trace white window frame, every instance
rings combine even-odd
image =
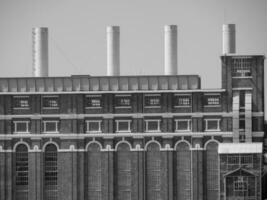
[[[143,101],[144,103],[144,107],[147,108],[160,108],[161,106],[162,101],[161,103],[160,101],[160,105],[146,105],[146,101],[145,103],[146,97],[159,97],[161,102],[161,94],[145,94],[144,97]]]
[[[206,132],[211,131],[221,131],[220,123],[221,119],[205,119],[205,131],[208,131]],[[209,120],[210,121],[217,121],[217,129],[207,129],[208,125]]]
[[[86,133],[101,133],[102,132],[101,128],[102,120],[86,120]],[[97,131],[90,131],[89,128],[89,124],[91,123],[98,123],[99,128],[98,129]]]
[[[98,98],[100,98],[100,106],[98,106],[92,107],[94,106],[91,107],[86,105],[85,108],[88,109],[101,109],[102,108],[101,103],[102,99],[102,95],[99,95],[95,94],[93,95],[86,95],[85,98],[95,98],[93,97]]]
[[[174,94],[174,98],[179,97],[188,97],[189,99],[190,104],[188,105],[177,105],[173,106],[176,108],[189,107],[193,106],[192,105],[192,95],[190,94]]]
[[[188,132],[192,130],[192,120],[190,119],[175,119],[175,132],[183,132],[187,131]],[[178,129],[178,122],[187,122],[187,129],[181,130]]]
[[[13,121],[14,125],[14,133],[21,133],[25,134],[30,133],[29,130],[29,125],[30,121],[21,121],[23,120],[19,121],[21,120],[15,120],[17,121]],[[17,131],[17,124],[20,123],[26,123],[26,131]]]
[[[29,110],[30,108],[30,101],[29,96],[13,96],[13,99],[22,99],[22,98],[26,99],[27,97],[28,101],[28,107],[15,107],[15,106],[14,104],[13,109],[18,110]]]
[[[58,128],[59,121],[57,120],[43,120],[42,123],[43,129],[43,133],[59,133],[59,126]],[[56,130],[54,131],[46,131],[46,123],[56,123]]]
[[[44,96],[40,97],[42,98],[42,109],[47,109],[47,110],[51,109],[51,110],[55,109],[59,109],[59,97],[58,95],[52,95],[50,96]],[[46,107],[43,105],[45,97],[46,98],[57,98],[58,100],[57,104],[58,104],[56,107]]]
[[[145,132],[161,132],[161,126],[160,128],[161,123],[160,125],[161,121],[160,119],[148,119],[146,120],[145,121]],[[158,129],[156,130],[148,130],[148,123],[151,122],[157,122],[158,126]]]
[[[128,133],[126,132],[131,132],[131,124],[132,120],[115,120],[116,124],[116,133],[126,133],[124,132]],[[128,130],[119,130],[119,123],[122,122],[128,122]]]

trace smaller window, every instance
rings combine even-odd
[[[14,121],[14,133],[29,133],[29,121]]]
[[[131,120],[116,120],[116,132],[131,132]]]
[[[240,176],[238,176],[234,182],[234,191],[239,192],[244,192],[248,190],[247,181],[248,180],[244,178],[246,177]]]
[[[48,120],[50,121],[46,120],[48,121],[43,121],[43,132],[46,133],[58,133],[59,131],[58,127],[59,121],[55,120],[50,120],[52,121]]]
[[[221,99],[219,95],[205,95],[205,106],[219,106],[221,103]]]
[[[115,96],[115,106],[118,107],[130,107],[131,105],[131,96]]]
[[[253,159],[252,155],[241,155],[241,164],[246,165],[252,165],[253,163]]]
[[[187,107],[191,105],[191,97],[192,96],[186,95],[177,96],[179,95],[175,96],[174,106],[177,107]]]
[[[159,132],[161,131],[160,126],[160,120],[145,120],[146,124],[146,132]]]
[[[244,130],[245,128],[245,119],[243,118],[241,119],[239,119],[239,129]]]
[[[227,157],[227,161],[228,165],[238,165],[239,163],[239,156],[235,155],[228,155]]]
[[[98,133],[102,132],[101,129],[101,120],[87,120],[86,123],[86,132],[89,133]]]
[[[102,104],[102,96],[100,95],[89,95],[91,96],[86,96],[85,105],[87,108],[101,108]]]
[[[12,108],[17,109],[29,109],[29,97],[27,96],[14,96],[13,99],[13,103],[14,107]]]
[[[205,131],[220,131],[220,119],[205,119]]]
[[[180,131],[191,131],[191,119],[177,119],[175,120],[176,124],[175,122],[176,126],[175,131],[179,132]]]
[[[155,94],[153,95],[149,95],[145,96],[145,106],[148,107],[160,107],[161,105],[161,98],[160,94]]]
[[[48,109],[57,109],[59,106],[59,100],[57,96],[52,96],[48,97],[43,97],[43,108]]]

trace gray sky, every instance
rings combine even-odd
[[[236,23],[237,53],[244,54],[267,54],[267,0],[44,0],[0,0],[0,77],[13,76],[31,76],[32,67],[31,42],[31,27],[49,26],[50,41],[49,54],[50,58],[49,75],[54,76],[62,76],[74,74],[106,75],[106,34],[105,29],[107,25],[121,25],[121,75],[158,74],[163,74],[163,25],[168,24],[178,24],[178,74],[199,74],[202,79],[202,88],[221,88],[221,65],[219,57],[222,51],[222,23]],[[265,104],[267,108],[267,97]],[[265,69],[265,78],[267,73]]]

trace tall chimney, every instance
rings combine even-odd
[[[47,77],[48,75],[48,28],[44,27],[37,27],[39,28],[34,28],[32,29],[33,45],[33,76],[36,77]]]
[[[164,63],[165,75],[177,75],[177,25],[166,25],[164,28]]]
[[[236,43],[235,28],[235,24],[223,24],[223,54],[232,54],[236,53]]]
[[[108,26],[107,29],[107,76],[119,76],[120,74],[120,27],[118,26]]]

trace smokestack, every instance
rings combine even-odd
[[[236,43],[235,28],[235,24],[223,24],[223,54],[232,54],[236,53]]]
[[[107,76],[119,76],[120,74],[120,27],[118,26],[108,26],[107,29]]]
[[[164,63],[165,75],[177,75],[177,25],[166,25],[164,28],[164,42],[165,40],[164,49]]]
[[[39,27],[41,28],[34,28],[32,29],[33,45],[33,76],[36,77],[47,77],[48,75],[48,28],[44,27]]]

